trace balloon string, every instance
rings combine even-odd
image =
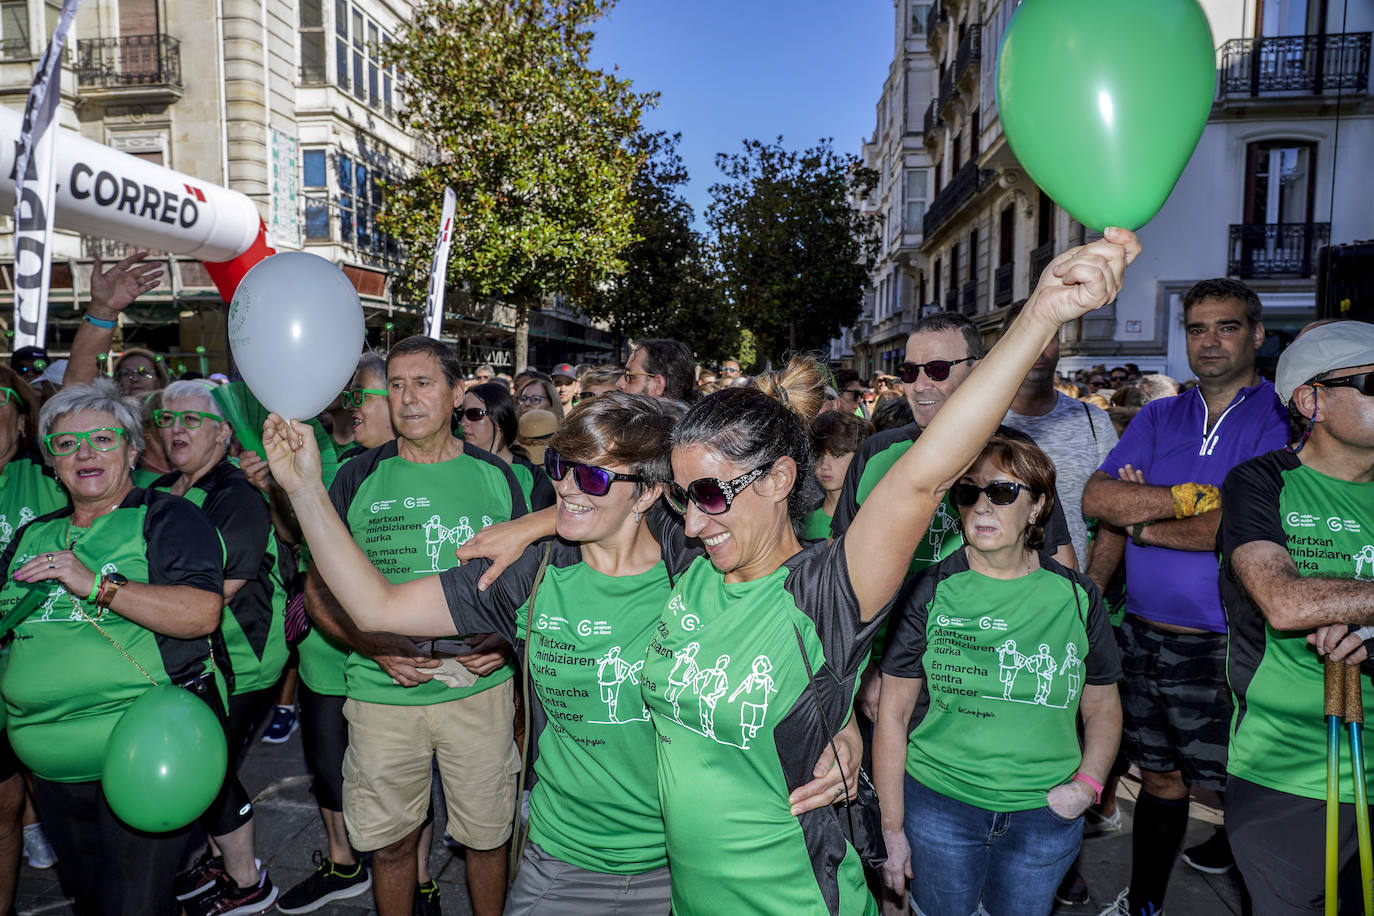
[[[106,639],[128,659],[151,684],[156,687],[158,683],[139,662],[135,659],[98,624],[96,620],[87,614],[69,590],[67,593],[74,609]]]

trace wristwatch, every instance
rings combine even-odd
[[[118,573],[109,573],[102,576],[99,590],[96,597],[95,604],[102,609],[108,609],[120,587],[128,583],[128,578]]]

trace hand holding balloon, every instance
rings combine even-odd
[[[321,460],[316,440],[310,427],[300,422],[286,420],[273,412],[264,423],[263,438],[266,459],[276,482],[289,496],[313,484],[322,484],[321,473]]]
[[[1108,228],[1103,239],[1070,249],[1056,257],[1045,269],[1026,306],[1026,312],[1052,322],[1057,326],[1069,322],[1114,300],[1121,290],[1126,268],[1140,254],[1141,246],[1134,233],[1121,228]]]

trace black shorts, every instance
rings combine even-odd
[[[1129,613],[1124,619],[1118,633],[1123,674],[1120,691],[1123,713],[1122,749],[1128,759],[1143,770],[1154,772],[1181,771],[1186,784],[1219,792],[1225,789],[1227,753],[1233,700],[1226,678],[1226,634],[1183,634],[1164,631]]]
[[[1225,807],[1225,824],[1231,848],[1253,902],[1254,916],[1292,916],[1324,912],[1325,801],[1291,795],[1233,776],[1228,780]],[[1341,913],[1360,913],[1359,892],[1360,883],[1354,805],[1342,804],[1340,815]]]

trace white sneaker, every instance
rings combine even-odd
[[[42,829],[41,822],[23,826],[23,853],[31,867],[38,869],[48,869],[57,863],[57,857]]]
[[[1152,907],[1140,914],[1132,914],[1129,909],[1129,886],[1121,891],[1113,902],[1100,912],[1097,916],[1163,916],[1164,912],[1162,907],[1157,909]]]

